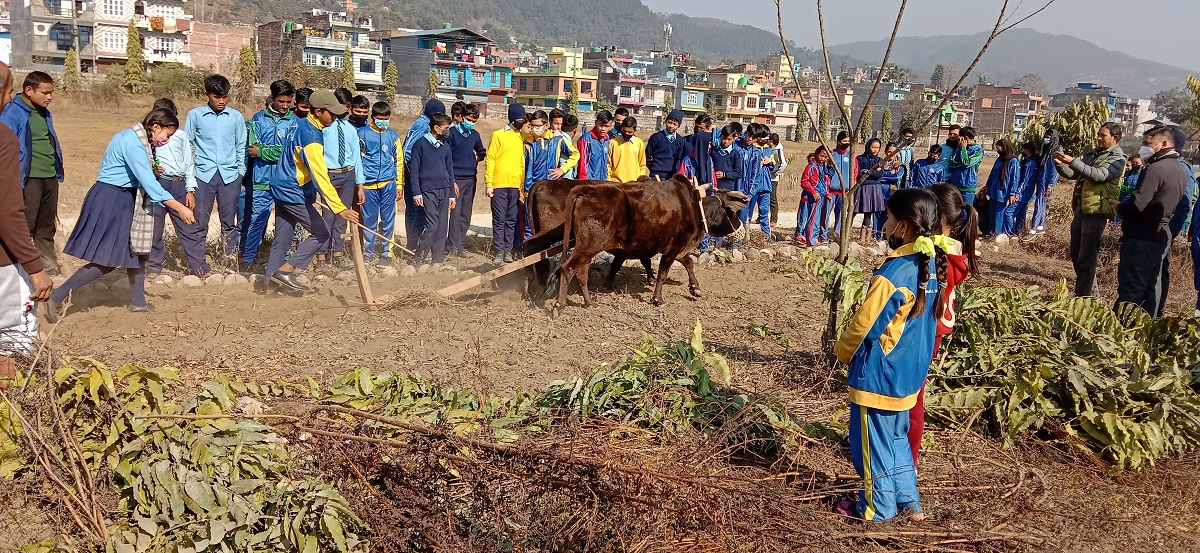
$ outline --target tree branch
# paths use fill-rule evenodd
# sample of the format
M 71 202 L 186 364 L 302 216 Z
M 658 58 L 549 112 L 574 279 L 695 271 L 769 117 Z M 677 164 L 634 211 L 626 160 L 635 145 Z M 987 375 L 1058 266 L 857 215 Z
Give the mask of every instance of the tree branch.
M 902 0 L 888 44 L 876 78 L 872 88 L 866 99 L 865 106 L 870 106 L 873 99 L 884 76 L 890 57 L 907 4 L 907 0 Z M 852 133 L 855 133 L 862 125 L 864 116 L 868 111 L 865 109 L 860 112 L 858 123 Z M 852 137 L 852 143 L 857 142 Z M 872 122 L 867 123 L 873 126 Z
M 838 95 L 833 76 L 830 63 L 823 18 L 823 7 L 822 0 L 817 0 L 817 11 L 822 52 L 828 80 L 829 87 L 834 101 L 837 105 L 844 125 L 851 133 L 853 146 L 853 130 L 851 127 L 850 115 L 846 111 L 842 98 Z

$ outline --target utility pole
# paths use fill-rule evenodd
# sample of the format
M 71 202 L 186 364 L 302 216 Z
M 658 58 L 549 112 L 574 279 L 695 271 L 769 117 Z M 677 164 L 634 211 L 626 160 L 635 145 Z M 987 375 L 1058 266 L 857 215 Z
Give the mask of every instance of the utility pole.
M 79 27 L 77 19 L 77 12 L 75 0 L 70 0 L 70 4 L 72 23 L 72 46 L 76 54 L 75 63 L 75 70 L 77 74 L 81 74 L 81 55 L 79 37 Z

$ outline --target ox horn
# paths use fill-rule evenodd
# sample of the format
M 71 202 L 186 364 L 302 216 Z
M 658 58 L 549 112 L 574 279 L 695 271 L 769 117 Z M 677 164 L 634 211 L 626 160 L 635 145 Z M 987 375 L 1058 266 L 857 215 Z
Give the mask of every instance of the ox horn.
M 697 190 L 704 192 L 706 192 L 710 189 L 711 189 L 712 185 L 713 184 L 709 183 L 697 187 Z
M 727 195 L 731 198 L 739 200 L 744 200 L 742 199 L 748 200 L 749 196 L 739 191 L 730 191 Z

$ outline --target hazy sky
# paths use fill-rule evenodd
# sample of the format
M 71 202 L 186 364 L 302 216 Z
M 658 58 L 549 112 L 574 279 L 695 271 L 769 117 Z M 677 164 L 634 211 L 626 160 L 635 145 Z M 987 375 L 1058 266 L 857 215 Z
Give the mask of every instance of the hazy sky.
M 1057 0 L 1049 7 L 1021 25 L 1047 33 L 1072 35 L 1110 49 L 1200 72 L 1200 34 L 1194 28 L 1200 0 L 1161 0 L 1141 3 L 1124 0 Z M 924 36 L 975 33 L 992 29 L 1002 0 L 909 0 L 900 29 L 900 36 Z M 830 44 L 885 39 L 890 35 L 900 0 L 827 0 L 823 2 L 827 39 Z M 724 19 L 731 22 L 754 25 L 774 32 L 777 28 L 774 0 L 641 0 L 654 11 Z M 801 45 L 815 48 L 820 46 L 815 0 L 783 0 L 784 35 Z M 1010 10 L 1020 2 L 1018 19 L 1044 5 L 1045 0 L 1010 0 Z M 1161 43 L 1146 39 L 1150 35 L 1170 37 Z

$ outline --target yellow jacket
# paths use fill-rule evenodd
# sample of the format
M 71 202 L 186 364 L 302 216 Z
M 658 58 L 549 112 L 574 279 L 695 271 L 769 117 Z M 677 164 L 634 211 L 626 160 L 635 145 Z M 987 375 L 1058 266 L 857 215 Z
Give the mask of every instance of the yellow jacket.
M 484 180 L 487 188 L 512 188 L 521 189 L 525 179 L 525 141 L 521 133 L 508 126 L 492 133 L 485 160 Z
M 618 136 L 610 142 L 608 170 L 609 179 L 619 182 L 628 182 L 637 180 L 639 176 L 648 175 L 645 146 L 642 140 L 635 136 L 628 140 L 622 136 Z

